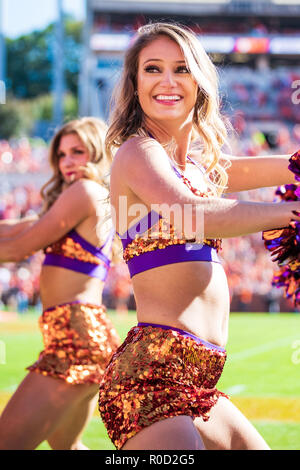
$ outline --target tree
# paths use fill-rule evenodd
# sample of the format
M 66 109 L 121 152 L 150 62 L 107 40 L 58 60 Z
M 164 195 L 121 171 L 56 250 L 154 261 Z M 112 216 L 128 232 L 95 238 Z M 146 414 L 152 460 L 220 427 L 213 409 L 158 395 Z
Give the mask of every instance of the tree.
M 21 129 L 22 125 L 22 118 L 18 110 L 15 106 L 11 105 L 0 105 L 0 139 L 4 139 L 7 140 L 18 135 Z
M 53 55 L 54 25 L 52 24 L 41 31 L 35 31 L 27 35 L 22 36 L 16 39 L 7 39 L 7 78 L 6 87 L 8 95 L 12 95 L 17 98 L 32 98 L 52 92 L 53 78 Z M 64 44 L 65 70 L 65 80 L 66 90 L 77 96 L 78 90 L 78 78 L 80 67 L 81 41 L 82 22 L 74 21 L 71 17 L 65 16 L 65 39 Z

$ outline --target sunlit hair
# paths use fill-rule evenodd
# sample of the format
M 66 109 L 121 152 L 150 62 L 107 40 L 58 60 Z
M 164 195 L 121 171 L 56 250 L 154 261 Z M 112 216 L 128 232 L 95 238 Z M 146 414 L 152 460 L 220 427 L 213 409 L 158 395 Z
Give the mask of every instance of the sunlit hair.
M 50 143 L 49 156 L 50 165 L 53 171 L 53 175 L 49 181 L 45 183 L 41 190 L 41 195 L 44 202 L 42 213 L 46 212 L 53 204 L 60 195 L 66 184 L 59 169 L 59 158 L 58 154 L 61 138 L 67 135 L 73 134 L 77 135 L 87 150 L 90 158 L 89 162 L 82 168 L 85 179 L 86 178 L 94 180 L 106 187 L 107 187 L 107 176 L 109 172 L 109 161 L 105 151 L 104 144 L 105 136 L 107 128 L 106 124 L 100 119 L 92 117 L 86 117 L 73 120 L 64 125 L 55 135 Z
M 205 169 L 210 190 L 216 194 L 220 195 L 226 187 L 228 178 L 225 168 L 230 164 L 221 154 L 221 150 L 227 140 L 227 125 L 225 120 L 221 115 L 218 88 L 218 78 L 216 69 L 203 47 L 193 32 L 187 28 L 180 25 L 169 23 L 153 23 L 141 27 L 138 31 L 136 37 L 126 53 L 124 62 L 123 71 L 119 82 L 115 88 L 112 99 L 112 109 L 109 128 L 106 139 L 106 150 L 111 157 L 115 150 L 131 137 L 136 136 L 149 136 L 149 132 L 145 123 L 145 117 L 139 102 L 137 94 L 137 81 L 139 57 L 141 51 L 159 37 L 166 36 L 178 44 L 184 55 L 187 67 L 198 84 L 198 91 L 193 118 L 192 148 L 202 149 L 202 162 Z M 174 154 L 174 146 L 170 140 L 169 155 L 171 159 Z

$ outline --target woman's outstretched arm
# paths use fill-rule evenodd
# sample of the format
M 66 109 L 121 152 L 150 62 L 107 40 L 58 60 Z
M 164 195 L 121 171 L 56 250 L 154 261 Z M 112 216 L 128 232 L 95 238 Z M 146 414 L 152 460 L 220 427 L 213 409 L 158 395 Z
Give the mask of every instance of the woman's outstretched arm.
M 32 225 L 37 222 L 38 218 L 37 214 L 30 216 L 19 219 L 5 219 L 0 221 L 0 238 L 7 238 L 16 236 L 22 232 L 23 231 L 27 229 Z
M 115 186 L 122 179 L 122 185 L 126 184 L 128 188 L 135 195 L 135 199 L 146 206 L 146 210 L 160 211 L 163 207 L 163 214 L 175 227 L 179 232 L 183 232 L 188 238 L 201 234 L 206 238 L 223 238 L 234 237 L 277 228 L 286 227 L 292 219 L 300 221 L 300 217 L 294 214 L 294 210 L 300 212 L 300 202 L 283 203 L 275 203 L 247 202 L 221 198 L 206 198 L 194 196 L 182 181 L 180 182 L 171 167 L 168 157 L 160 144 L 147 138 L 134 138 L 124 143 L 117 153 L 113 165 L 111 175 L 111 184 L 112 204 L 118 204 Z
M 58 240 L 87 217 L 95 213 L 99 199 L 101 199 L 101 194 L 99 197 L 99 185 L 92 181 L 82 179 L 74 183 L 62 193 L 50 209 L 36 222 L 18 234 L 12 237 L 0 239 L 0 262 L 6 262 L 10 261 L 14 262 L 19 261 L 46 247 L 50 244 Z
M 289 161 L 291 155 L 277 155 L 275 156 L 260 156 L 242 157 L 226 156 L 226 158 L 230 160 L 231 166 L 227 169 L 228 177 L 228 187 L 226 192 L 230 193 L 266 187 L 270 187 L 283 185 L 293 183 L 295 182 L 294 174 L 288 169 Z

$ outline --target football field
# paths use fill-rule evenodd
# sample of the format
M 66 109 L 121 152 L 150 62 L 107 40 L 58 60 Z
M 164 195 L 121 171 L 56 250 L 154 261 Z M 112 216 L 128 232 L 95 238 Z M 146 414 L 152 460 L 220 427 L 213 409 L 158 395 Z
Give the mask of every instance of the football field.
M 227 345 L 228 357 L 218 388 L 229 395 L 234 403 L 258 429 L 273 450 L 300 450 L 300 314 L 231 314 L 228 347 Z M 25 367 L 33 363 L 42 347 L 42 342 L 37 323 L 38 314 L 33 313 L 20 315 L 12 321 L 0 322 L 0 412 L 9 398 L 25 375 Z M 97 409 L 84 434 L 83 441 L 90 449 L 115 449 L 106 434 L 106 430 L 99 417 Z M 136 323 L 135 312 L 124 316 L 118 316 L 113 312 L 108 312 L 122 339 L 124 339 L 128 330 Z M 48 443 L 42 443 L 38 449 L 49 449 Z

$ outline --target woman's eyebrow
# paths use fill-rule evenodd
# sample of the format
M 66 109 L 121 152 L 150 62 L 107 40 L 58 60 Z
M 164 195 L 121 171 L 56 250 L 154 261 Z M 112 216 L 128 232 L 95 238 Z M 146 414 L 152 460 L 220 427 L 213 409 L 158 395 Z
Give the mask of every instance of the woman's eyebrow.
M 144 66 L 147 62 L 156 61 L 163 62 L 163 60 L 162 59 L 154 58 L 149 58 L 151 59 L 147 59 L 143 64 Z M 185 60 L 176 60 L 178 61 L 174 61 L 174 63 L 184 63 L 184 64 L 186 63 Z
M 79 145 L 77 145 L 70 148 L 72 150 L 80 149 L 83 149 L 83 146 Z M 64 150 L 60 149 L 58 149 L 58 152 L 64 152 Z

